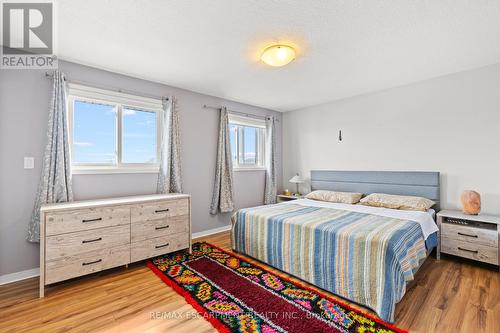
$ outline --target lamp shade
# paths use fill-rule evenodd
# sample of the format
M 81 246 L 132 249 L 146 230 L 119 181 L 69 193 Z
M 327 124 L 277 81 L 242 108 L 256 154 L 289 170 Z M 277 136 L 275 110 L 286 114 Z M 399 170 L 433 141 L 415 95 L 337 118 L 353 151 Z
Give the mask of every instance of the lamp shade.
M 298 175 L 296 175 L 289 180 L 290 183 L 295 183 L 299 184 L 300 183 L 304 183 L 304 179 L 297 174 Z
M 276 67 L 280 67 L 286 65 L 295 59 L 295 51 L 293 47 L 286 45 L 272 45 L 264 50 L 261 56 L 261 60 L 265 63 L 270 66 Z

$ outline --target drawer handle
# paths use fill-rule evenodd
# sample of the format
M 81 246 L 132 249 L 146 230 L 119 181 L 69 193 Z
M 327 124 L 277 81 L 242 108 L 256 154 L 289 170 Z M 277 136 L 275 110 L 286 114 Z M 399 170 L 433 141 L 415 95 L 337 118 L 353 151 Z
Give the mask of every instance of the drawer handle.
M 169 228 L 169 225 L 165 225 L 167 226 L 163 226 L 155 227 L 155 230 L 159 230 Z
M 82 223 L 93 222 L 100 221 L 103 219 L 101 218 L 97 218 L 93 219 L 86 219 L 82 220 Z
M 466 251 L 467 252 L 476 253 L 477 255 L 478 251 L 479 250 L 472 250 L 466 249 L 459 247 L 458 246 L 458 250 Z
M 82 267 L 83 266 L 94 264 L 101 262 L 102 262 L 102 259 L 100 259 L 90 262 L 86 262 L 82 263 Z
M 94 242 L 103 240 L 102 239 L 102 237 L 99 237 L 99 238 L 88 240 L 84 240 L 83 239 L 82 244 Z
M 165 243 L 167 244 L 160 245 L 156 245 L 155 248 L 157 249 L 169 246 L 169 243 Z
M 466 234 L 459 232 L 458 231 L 458 235 L 470 237 L 474 238 L 478 238 L 478 235 L 474 235 Z
M 167 209 L 157 210 L 155 210 L 155 214 L 156 213 L 168 212 L 169 211 L 168 207 Z

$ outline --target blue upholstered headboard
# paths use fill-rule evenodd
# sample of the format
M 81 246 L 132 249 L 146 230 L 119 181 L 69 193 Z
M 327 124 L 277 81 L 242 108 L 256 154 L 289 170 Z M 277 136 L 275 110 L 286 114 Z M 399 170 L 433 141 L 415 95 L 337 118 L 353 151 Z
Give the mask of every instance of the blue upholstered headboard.
M 439 212 L 440 207 L 440 172 L 418 172 L 396 171 L 346 171 L 324 170 L 311 170 L 311 190 L 331 190 L 347 192 L 355 192 L 367 194 L 374 193 L 381 193 L 418 196 L 425 197 L 436 202 L 436 205 L 432 208 Z

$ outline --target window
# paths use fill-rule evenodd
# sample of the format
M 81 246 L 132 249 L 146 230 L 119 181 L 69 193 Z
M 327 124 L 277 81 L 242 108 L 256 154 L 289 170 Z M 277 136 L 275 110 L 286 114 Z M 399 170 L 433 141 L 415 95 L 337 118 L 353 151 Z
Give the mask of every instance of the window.
M 70 84 L 69 97 L 70 142 L 71 148 L 72 168 L 75 173 L 157 172 L 159 165 L 159 135 L 160 131 L 159 116 L 162 110 L 161 101 L 110 91 Z
M 237 170 L 242 170 L 265 169 L 265 122 L 264 120 L 245 117 L 230 114 L 229 119 L 229 125 L 231 152 L 233 164 L 233 168 Z

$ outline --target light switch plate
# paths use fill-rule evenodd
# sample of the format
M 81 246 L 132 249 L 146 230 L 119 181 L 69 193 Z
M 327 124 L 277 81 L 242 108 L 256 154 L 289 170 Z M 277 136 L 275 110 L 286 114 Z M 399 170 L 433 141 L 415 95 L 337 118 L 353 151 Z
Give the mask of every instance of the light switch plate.
M 24 169 L 33 169 L 34 167 L 34 157 L 24 157 Z

